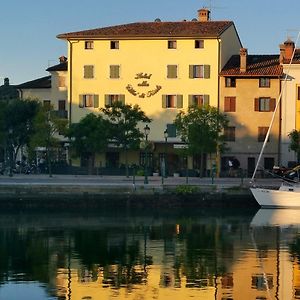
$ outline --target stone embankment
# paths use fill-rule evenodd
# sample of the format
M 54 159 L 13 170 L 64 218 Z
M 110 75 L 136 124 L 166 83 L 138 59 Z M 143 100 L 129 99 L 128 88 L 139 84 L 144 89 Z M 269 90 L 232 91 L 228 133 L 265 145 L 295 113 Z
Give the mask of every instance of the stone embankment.
M 0 208 L 5 209 L 23 208 L 72 209 L 119 208 L 145 208 L 149 207 L 160 208 L 187 207 L 227 207 L 233 208 L 258 206 L 249 189 L 249 179 L 237 178 L 195 178 L 171 177 L 165 178 L 150 176 L 146 185 L 143 177 L 129 178 L 118 176 L 88 176 L 54 175 L 50 177 L 46 175 L 17 175 L 12 177 L 0 176 Z M 263 186 L 278 187 L 279 180 L 261 179 L 256 184 Z

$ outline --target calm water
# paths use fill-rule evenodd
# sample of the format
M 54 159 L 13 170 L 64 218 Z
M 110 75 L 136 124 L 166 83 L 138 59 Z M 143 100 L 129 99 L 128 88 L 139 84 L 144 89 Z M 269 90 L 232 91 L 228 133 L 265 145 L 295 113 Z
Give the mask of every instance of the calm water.
M 226 300 L 300 299 L 300 225 L 300 211 L 280 210 L 264 210 L 247 212 L 219 211 L 177 211 L 173 213 L 144 212 L 126 213 L 65 214 L 45 213 L 28 214 L 24 213 L 0 215 L 0 299 L 10 300 L 21 299 L 39 300 L 52 299 L 90 300 L 123 299 L 134 300 L 167 299 L 215 299 Z

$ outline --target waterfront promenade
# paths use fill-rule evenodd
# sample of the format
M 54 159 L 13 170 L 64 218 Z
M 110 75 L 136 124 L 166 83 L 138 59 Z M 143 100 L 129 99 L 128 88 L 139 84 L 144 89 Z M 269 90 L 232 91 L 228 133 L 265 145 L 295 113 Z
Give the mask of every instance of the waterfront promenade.
M 144 184 L 144 177 L 140 176 L 134 177 L 119 176 L 57 175 L 50 176 L 42 174 L 34 175 L 14 174 L 14 177 L 0 176 L 0 209 L 13 208 L 48 208 L 60 209 L 73 208 L 77 209 L 92 208 L 111 208 L 162 207 L 166 208 L 185 207 L 241 207 L 258 206 L 249 189 L 250 183 L 250 178 L 220 178 L 178 177 L 169 177 L 163 179 L 159 176 L 148 176 L 148 184 Z M 260 186 L 277 188 L 280 184 L 280 180 L 274 179 L 257 179 L 256 184 Z

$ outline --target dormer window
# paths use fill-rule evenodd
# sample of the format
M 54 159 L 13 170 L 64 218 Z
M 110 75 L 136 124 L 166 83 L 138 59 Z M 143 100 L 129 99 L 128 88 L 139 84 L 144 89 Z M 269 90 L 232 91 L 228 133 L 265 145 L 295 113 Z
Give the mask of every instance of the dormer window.
M 177 41 L 175 40 L 169 40 L 168 43 L 168 49 L 176 49 L 177 47 Z
M 204 47 L 204 40 L 195 40 L 195 49 L 203 49 Z

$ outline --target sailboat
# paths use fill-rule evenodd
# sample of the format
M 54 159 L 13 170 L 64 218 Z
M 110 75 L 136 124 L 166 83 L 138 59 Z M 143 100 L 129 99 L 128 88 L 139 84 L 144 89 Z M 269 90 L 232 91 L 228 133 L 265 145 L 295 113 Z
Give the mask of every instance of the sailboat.
M 297 42 L 299 39 L 300 33 L 299 31 L 295 47 L 292 56 L 290 60 L 288 71 L 285 76 L 284 83 L 283 87 L 277 100 L 274 112 L 272 116 L 271 122 L 267 133 L 260 153 L 258 159 L 251 181 L 252 186 L 250 189 L 254 197 L 258 203 L 262 207 L 277 208 L 281 207 L 288 208 L 300 208 L 300 186 L 299 182 L 287 182 L 283 181 L 279 189 L 259 188 L 254 185 L 254 181 L 255 177 L 264 149 L 266 146 L 271 130 L 274 121 L 275 115 L 280 103 L 283 92 L 285 88 L 289 73 L 290 68 L 295 54 Z

